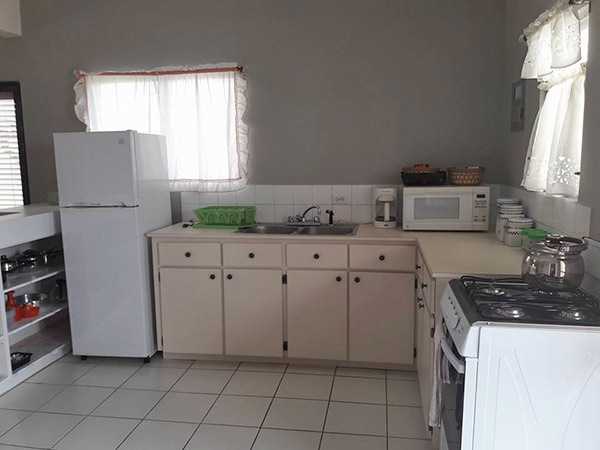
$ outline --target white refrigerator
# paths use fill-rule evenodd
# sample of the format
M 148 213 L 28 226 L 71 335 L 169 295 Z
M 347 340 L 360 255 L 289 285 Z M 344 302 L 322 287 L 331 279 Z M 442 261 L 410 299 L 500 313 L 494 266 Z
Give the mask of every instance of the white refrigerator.
M 83 356 L 150 357 L 156 352 L 156 343 L 152 299 L 150 250 L 146 233 L 171 224 L 171 213 L 165 136 L 139 134 L 133 131 L 113 132 L 54 133 L 55 155 L 71 329 L 74 354 Z

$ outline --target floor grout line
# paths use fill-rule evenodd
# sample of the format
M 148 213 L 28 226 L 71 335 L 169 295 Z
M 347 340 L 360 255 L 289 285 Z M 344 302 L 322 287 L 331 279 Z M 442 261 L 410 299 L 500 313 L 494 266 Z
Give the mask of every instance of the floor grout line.
M 117 419 L 136 420 L 137 423 L 118 445 L 117 449 L 122 447 L 124 443 L 144 421 L 151 420 L 157 422 L 187 424 L 196 426 L 182 448 L 187 447 L 216 404 L 222 396 L 265 398 L 270 398 L 269 405 L 258 427 L 251 426 L 224 424 L 209 424 L 216 426 L 249 428 L 258 430 L 250 448 L 255 446 L 261 430 L 266 429 L 300 432 L 310 432 L 314 433 L 319 431 L 290 428 L 265 427 L 266 419 L 273 406 L 275 399 L 304 400 L 327 403 L 323 424 L 321 428 L 318 449 L 322 447 L 331 402 L 364 405 L 385 406 L 385 436 L 380 436 L 386 439 L 386 450 L 389 448 L 389 439 L 396 436 L 389 436 L 389 416 L 388 411 L 390 406 L 405 408 L 421 409 L 421 406 L 407 405 L 391 405 L 388 401 L 388 371 L 383 369 L 385 373 L 384 378 L 367 376 L 339 374 L 338 369 L 346 366 L 335 366 L 333 374 L 315 373 L 289 372 L 290 364 L 285 364 L 284 371 L 264 370 L 244 370 L 243 365 L 244 361 L 240 361 L 235 369 L 193 368 L 194 360 L 186 367 L 172 367 L 149 363 L 138 366 L 133 364 L 111 364 L 104 361 L 92 364 L 57 360 L 69 364 L 85 364 L 91 366 L 89 370 L 83 373 L 70 383 L 65 385 L 40 382 L 35 383 L 27 381 L 23 383 L 60 387 L 57 393 L 44 402 L 35 411 L 29 411 L 10 408 L 0 408 L 2 409 L 27 413 L 27 415 L 0 436 L 4 436 L 17 426 L 36 413 L 78 416 L 82 418 L 60 438 L 52 446 L 57 445 L 85 420 L 89 417 L 99 417 Z M 171 392 L 175 393 L 209 395 L 214 396 L 214 400 L 203 416 L 199 424 L 194 421 L 188 422 L 175 420 L 149 419 L 150 415 L 165 398 Z M 103 416 L 92 415 L 98 408 L 118 392 L 128 390 L 161 393 L 160 399 L 154 404 L 142 418 Z M 58 396 L 70 386 L 89 388 L 104 388 L 113 390 L 108 397 L 101 402 L 90 412 L 86 414 L 82 414 L 40 411 L 41 408 Z M 385 403 L 371 403 L 347 401 L 332 401 L 333 391 L 337 377 L 347 378 L 376 379 L 385 379 Z M 299 397 L 276 397 L 284 378 L 287 374 L 330 377 L 331 381 L 328 399 Z M 226 389 L 237 372 L 248 373 L 276 373 L 281 375 L 273 394 L 269 396 L 263 396 L 250 394 L 224 394 Z M 219 393 L 211 392 L 199 392 L 177 391 L 172 389 L 188 372 L 198 370 L 225 371 L 232 372 Z M 123 386 L 145 367 L 160 369 L 180 369 L 184 371 L 170 386 L 166 391 L 150 389 L 127 388 Z M 99 366 L 137 366 L 136 370 L 117 386 L 101 386 L 74 384 L 80 379 Z M 359 433 L 343 432 L 332 431 L 331 434 L 354 436 L 379 436 Z M 418 380 L 393 378 L 392 381 L 414 382 L 418 385 Z M 431 441 L 430 439 L 403 437 L 396 437 L 401 439 Z M 265 364 L 276 364 L 281 365 L 281 363 L 261 363 Z
M 337 367 L 334 371 L 334 376 L 333 376 L 329 394 L 328 402 L 326 410 L 325 417 L 323 423 L 321 435 L 318 449 L 320 450 L 322 445 L 326 425 L 328 416 L 329 408 L 331 404 L 331 400 L 334 386 L 335 382 L 335 375 L 337 371 Z
M 254 447 L 266 420 L 272 405 L 275 398 L 275 396 L 283 380 L 285 373 L 287 370 L 288 365 L 286 363 L 286 365 L 285 369 L 283 373 L 281 373 L 281 377 L 277 386 L 274 392 L 268 407 L 261 422 L 261 424 L 257 433 L 254 439 L 250 448 L 250 450 L 252 450 Z

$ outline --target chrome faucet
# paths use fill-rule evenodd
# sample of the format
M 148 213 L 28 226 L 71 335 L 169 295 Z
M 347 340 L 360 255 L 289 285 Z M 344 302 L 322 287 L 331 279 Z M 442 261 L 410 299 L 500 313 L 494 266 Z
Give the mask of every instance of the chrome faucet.
M 299 224 L 307 224 L 306 220 L 306 216 L 309 211 L 316 209 L 317 213 L 313 220 L 314 224 L 320 224 L 321 207 L 317 204 L 310 207 L 305 210 L 301 215 L 297 215 L 294 217 L 290 216 L 288 219 L 288 223 Z

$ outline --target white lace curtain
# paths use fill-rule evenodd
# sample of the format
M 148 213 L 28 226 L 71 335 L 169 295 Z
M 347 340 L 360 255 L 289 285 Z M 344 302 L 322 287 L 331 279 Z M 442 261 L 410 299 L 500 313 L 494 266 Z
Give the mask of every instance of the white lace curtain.
M 246 82 L 233 63 L 216 66 L 204 66 L 189 68 L 159 68 L 151 72 L 107 73 L 96 74 L 77 72 L 78 80 L 75 86 L 76 98 L 75 110 L 78 118 L 87 125 L 87 131 L 110 131 L 131 129 L 140 132 L 166 135 L 167 141 L 170 186 L 172 191 L 232 191 L 242 189 L 247 183 L 247 127 L 242 118 L 246 108 Z
M 527 39 L 528 51 L 522 70 L 522 78 L 538 79 L 543 100 L 534 125 L 529 145 L 522 184 L 527 190 L 544 191 L 549 194 L 577 197 L 579 190 L 579 177 L 576 173 L 580 172 L 585 92 L 585 76 L 588 42 L 588 5 L 570 5 L 568 0 L 559 0 L 553 7 L 542 14 L 525 30 L 524 34 Z

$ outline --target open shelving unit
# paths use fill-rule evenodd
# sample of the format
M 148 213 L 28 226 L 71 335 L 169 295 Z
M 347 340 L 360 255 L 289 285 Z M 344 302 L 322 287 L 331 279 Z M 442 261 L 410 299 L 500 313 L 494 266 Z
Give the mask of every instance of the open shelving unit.
M 14 311 L 7 311 L 7 325 L 8 335 L 10 336 L 31 326 L 39 323 L 59 313 L 68 309 L 68 305 L 66 301 L 60 302 L 49 301 L 40 305 L 40 311 L 38 316 L 31 318 L 26 318 L 16 322 L 14 320 Z
M 58 275 L 64 272 L 64 265 L 61 260 L 60 264 L 55 262 L 49 265 L 25 272 L 18 272 L 12 273 L 3 286 L 3 292 L 4 294 L 12 290 L 16 290 Z
M 0 395 L 14 387 L 60 358 L 71 350 L 71 339 L 68 315 L 68 305 L 66 301 L 53 301 L 49 299 L 41 302 L 39 316 L 14 321 L 14 310 L 6 311 L 4 307 L 0 307 Z M 57 259 L 48 265 L 28 270 L 23 270 L 8 274 L 7 281 L 0 284 L 4 302 L 6 298 L 5 294 L 10 291 L 17 291 L 16 294 L 29 291 L 28 286 L 34 292 L 40 292 L 50 286 L 54 277 L 58 278 L 65 271 L 63 261 Z M 39 241 L 39 247 L 45 243 L 40 240 L 59 235 L 61 231 L 57 208 L 39 219 L 39 227 L 33 226 L 31 218 L 20 234 L 14 234 L 14 241 L 5 237 L 0 254 L 8 254 L 15 251 L 15 247 Z M 9 355 L 13 352 L 21 352 L 32 353 L 31 360 L 26 364 L 12 371 Z M 11 229 L 18 229 L 19 227 L 11 224 Z

